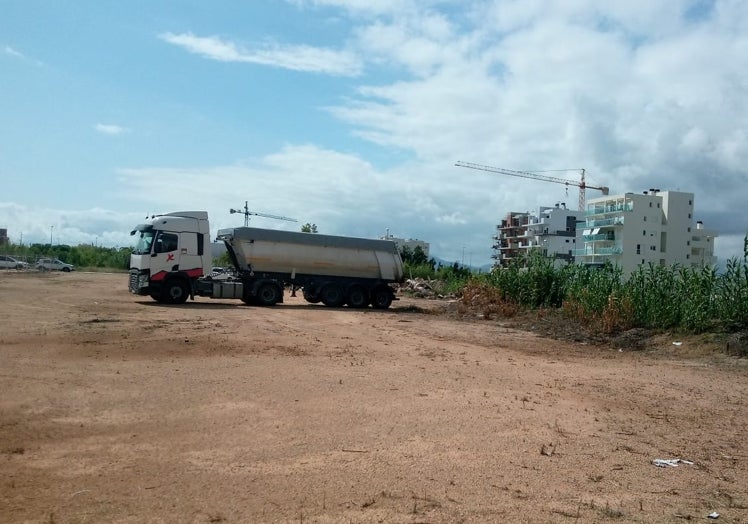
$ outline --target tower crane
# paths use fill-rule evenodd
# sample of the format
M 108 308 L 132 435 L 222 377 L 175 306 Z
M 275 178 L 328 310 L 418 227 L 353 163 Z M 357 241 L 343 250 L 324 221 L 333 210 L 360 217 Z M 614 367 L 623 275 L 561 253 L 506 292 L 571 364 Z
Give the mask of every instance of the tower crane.
M 244 215 L 244 227 L 248 227 L 249 225 L 250 216 L 258 216 L 262 217 L 288 221 L 297 222 L 297 220 L 295 219 L 282 216 L 267 214 L 251 211 L 248 208 L 248 201 L 245 201 L 245 205 L 243 209 L 230 209 L 230 214 L 240 213 Z
M 596 186 L 590 185 L 585 182 L 585 169 L 580 169 L 581 176 L 581 180 L 578 182 L 553 176 L 543 175 L 535 172 L 512 170 L 473 163 L 468 162 L 458 161 L 455 166 L 468 168 L 519 177 L 557 183 L 566 185 L 567 187 L 571 185 L 579 187 L 579 211 L 584 211 L 586 203 L 586 190 L 587 188 L 600 190 L 604 196 L 609 194 L 609 187 L 603 186 Z

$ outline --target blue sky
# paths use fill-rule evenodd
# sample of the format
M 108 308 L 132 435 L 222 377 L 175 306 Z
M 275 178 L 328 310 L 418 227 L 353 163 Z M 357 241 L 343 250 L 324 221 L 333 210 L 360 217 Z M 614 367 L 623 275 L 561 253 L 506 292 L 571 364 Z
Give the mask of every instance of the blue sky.
M 741 255 L 748 222 L 748 2 L 737 0 L 575 0 L 417 1 L 413 0 L 139 1 L 72 1 L 0 0 L 0 222 L 14 242 L 96 243 L 113 246 L 130 246 L 129 229 L 148 214 L 188 209 L 209 211 L 214 229 L 242 224 L 242 217 L 228 212 L 248 201 L 250 210 L 316 223 L 322 233 L 375 237 L 389 233 L 430 242 L 434 256 L 478 265 L 489 263 L 495 226 L 507 211 L 530 211 L 562 201 L 576 207 L 577 188 L 474 171 L 453 166 L 459 160 L 521 170 L 586 168 L 588 183 L 610 186 L 612 194 L 656 188 L 694 192 L 695 217 L 721 233 L 716 245 L 719 258 Z M 299 225 L 254 216 L 252 226 L 297 229 Z

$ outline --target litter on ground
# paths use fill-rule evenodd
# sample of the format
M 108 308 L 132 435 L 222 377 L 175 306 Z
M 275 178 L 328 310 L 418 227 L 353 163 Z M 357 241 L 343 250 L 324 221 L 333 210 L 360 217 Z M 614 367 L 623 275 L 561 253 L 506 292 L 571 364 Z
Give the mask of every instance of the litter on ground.
M 677 459 L 654 459 L 652 462 L 654 466 L 661 467 L 678 467 L 680 464 L 691 465 L 695 464 L 691 461 L 675 458 Z

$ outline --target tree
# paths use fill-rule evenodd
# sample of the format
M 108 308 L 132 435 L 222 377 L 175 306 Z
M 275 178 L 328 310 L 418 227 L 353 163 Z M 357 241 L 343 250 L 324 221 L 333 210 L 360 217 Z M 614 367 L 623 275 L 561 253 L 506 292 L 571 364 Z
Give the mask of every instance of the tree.
M 415 265 L 420 265 L 428 263 L 428 258 L 425 253 L 421 246 L 417 246 L 413 249 L 411 262 Z
M 413 255 L 412 249 L 407 245 L 402 245 L 400 248 L 400 256 L 404 263 L 410 263 L 411 260 Z
M 400 254 L 403 262 L 412 266 L 430 265 L 433 270 L 435 264 L 433 260 L 428 258 L 421 246 L 416 246 L 414 249 L 407 245 L 403 245 L 400 249 Z
M 305 224 L 301 226 L 301 232 L 310 233 L 318 233 L 318 230 L 316 224 L 308 223 Z

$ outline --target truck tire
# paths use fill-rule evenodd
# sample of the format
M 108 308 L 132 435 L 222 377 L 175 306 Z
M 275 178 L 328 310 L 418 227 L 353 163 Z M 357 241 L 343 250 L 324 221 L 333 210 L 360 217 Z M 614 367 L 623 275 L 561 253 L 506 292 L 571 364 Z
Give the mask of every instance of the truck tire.
M 245 287 L 244 292 L 242 297 L 241 299 L 244 304 L 248 305 L 252 305 L 256 303 L 255 297 L 251 296 L 246 286 Z
M 255 298 L 256 298 L 256 303 L 261 306 L 273 306 L 281 301 L 282 293 L 277 285 L 270 282 L 264 282 L 258 287 Z
M 372 292 L 372 306 L 376 309 L 385 309 L 389 308 L 391 304 L 393 299 L 392 292 L 390 288 L 385 286 L 381 286 L 376 288 Z
M 169 279 L 164 285 L 161 296 L 164 301 L 171 304 L 184 304 L 189 296 L 189 288 L 186 282 L 180 279 Z
M 346 302 L 349 307 L 356 308 L 364 308 L 368 306 L 369 302 L 369 295 L 367 290 L 363 286 L 355 284 L 351 286 L 348 291 Z
M 329 307 L 339 307 L 343 305 L 345 301 L 345 296 L 340 286 L 336 284 L 327 284 L 321 289 L 320 297 L 323 304 Z
M 310 303 L 316 304 L 320 302 L 321 300 L 318 294 L 317 294 L 306 288 L 304 288 L 303 291 L 303 296 L 306 301 Z

